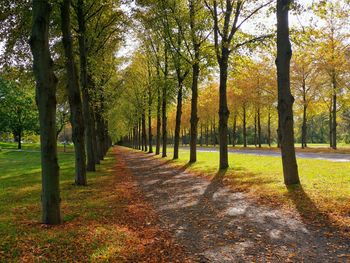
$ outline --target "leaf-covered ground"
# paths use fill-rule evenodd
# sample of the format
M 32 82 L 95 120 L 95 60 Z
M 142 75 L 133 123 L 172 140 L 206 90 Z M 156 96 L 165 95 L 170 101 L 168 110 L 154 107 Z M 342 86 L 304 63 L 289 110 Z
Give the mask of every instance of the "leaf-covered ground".
M 0 262 L 170 262 L 187 262 L 186 255 L 181 247 L 173 242 L 168 232 L 160 228 L 158 218 L 150 205 L 146 202 L 137 187 L 130 173 L 117 153 L 110 153 L 96 173 L 89 173 L 89 185 L 85 187 L 77 187 L 73 185 L 73 155 L 68 153 L 59 155 L 61 172 L 62 209 L 64 224 L 50 227 L 40 224 L 40 172 L 39 165 L 40 157 L 39 153 L 25 152 L 1 151 L 0 157 Z
M 179 242 L 183 244 L 199 262 L 350 262 L 350 241 L 346 236 L 345 230 L 332 225 L 327 214 L 322 213 L 302 189 L 289 189 L 289 195 L 281 195 L 277 190 L 272 188 L 274 201 L 271 194 L 269 199 L 262 201 L 265 195 L 259 196 L 258 189 L 264 191 L 265 183 L 272 187 L 274 182 L 264 182 L 264 171 L 263 162 L 259 162 L 261 174 L 253 174 L 243 173 L 247 180 L 251 177 L 255 177 L 253 181 L 246 181 L 240 172 L 243 168 L 229 172 L 216 173 L 211 179 L 192 174 L 193 167 L 185 164 L 174 166 L 172 161 L 160 160 L 144 153 L 130 150 L 123 148 L 119 148 L 123 155 L 129 168 L 135 176 L 147 199 L 152 203 L 159 214 L 165 228 L 170 230 Z M 197 168 L 197 173 L 205 168 L 202 161 Z M 287 204 L 288 199 L 293 205 L 282 208 L 281 204 Z M 255 191 L 255 197 L 247 190 L 252 187 Z M 252 165 L 255 160 L 249 160 Z

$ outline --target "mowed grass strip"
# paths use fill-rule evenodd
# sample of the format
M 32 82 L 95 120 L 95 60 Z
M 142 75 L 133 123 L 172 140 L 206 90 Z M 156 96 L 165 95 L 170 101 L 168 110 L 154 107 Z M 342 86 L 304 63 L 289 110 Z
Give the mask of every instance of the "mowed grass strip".
M 301 187 L 286 187 L 284 184 L 282 170 L 282 163 L 280 157 L 259 156 L 229 153 L 229 169 L 225 171 L 224 182 L 234 189 L 248 193 L 259 202 L 269 205 L 278 206 L 282 206 L 290 211 L 296 209 L 299 214 L 305 219 L 317 223 L 322 223 L 335 224 L 349 232 L 350 220 L 350 167 L 349 163 L 333 162 L 323 160 L 305 159 L 298 159 L 299 172 L 301 183 Z M 219 152 L 197 152 L 197 162 L 193 164 L 188 164 L 189 156 L 189 150 L 180 150 L 178 160 L 172 160 L 172 149 L 168 149 L 168 157 L 166 158 L 170 164 L 182 166 L 186 166 L 188 170 L 196 174 L 207 176 L 211 179 L 218 175 L 219 156 Z

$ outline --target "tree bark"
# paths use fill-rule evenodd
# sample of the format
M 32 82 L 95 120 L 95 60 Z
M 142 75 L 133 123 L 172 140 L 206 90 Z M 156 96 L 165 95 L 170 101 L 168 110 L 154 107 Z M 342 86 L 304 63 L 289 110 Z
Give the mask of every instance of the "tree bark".
M 49 40 L 48 38 L 51 8 L 50 3 L 46 0 L 33 0 L 32 12 L 33 16 L 32 25 L 32 30 L 30 42 L 31 49 L 33 56 L 33 69 L 36 82 L 36 100 L 39 112 L 41 152 L 42 184 L 42 194 L 41 198 L 42 204 L 42 221 L 46 224 L 58 224 L 61 222 L 60 207 L 59 169 L 57 158 L 56 123 L 56 89 L 58 81 L 54 73 L 52 60 L 49 48 Z
M 157 90 L 157 125 L 156 123 L 157 127 L 156 142 L 156 153 L 154 154 L 159 155 L 160 153 L 160 145 L 161 121 L 161 100 L 160 89 L 158 85 Z
M 229 51 L 227 47 L 223 46 L 222 45 L 222 49 L 220 63 L 220 76 L 219 99 L 219 133 L 220 155 L 220 162 L 219 169 L 224 169 L 228 168 L 228 146 L 227 141 L 229 112 L 227 104 L 227 75 L 228 65 Z
M 80 66 L 80 79 L 83 97 L 83 114 L 85 126 L 85 136 L 87 156 L 87 171 L 96 171 L 95 164 L 95 151 L 93 143 L 92 117 L 90 110 L 90 99 L 88 83 L 87 62 L 86 36 L 86 28 L 84 10 L 84 0 L 78 0 L 77 4 L 77 8 L 78 30 L 79 31 L 78 38 L 79 44 Z
M 64 0 L 61 6 L 61 28 L 63 37 L 62 39 L 65 55 L 65 64 L 68 83 L 67 88 L 68 97 L 70 108 L 70 120 L 72 127 L 72 139 L 74 144 L 75 156 L 75 184 L 80 185 L 87 185 L 86 170 L 86 156 L 84 140 L 84 124 L 82 108 L 82 102 L 80 92 L 79 82 L 77 72 L 77 68 L 75 62 L 73 50 L 73 43 L 71 35 L 71 23 L 70 10 L 71 0 Z
M 333 139 L 332 132 L 333 134 L 333 130 L 332 126 L 333 128 L 332 112 L 332 104 L 329 108 L 329 140 L 330 148 L 333 148 Z
M 262 145 L 261 144 L 261 114 L 260 107 L 258 107 L 257 112 L 257 118 L 258 134 L 258 138 L 257 136 L 258 142 L 258 146 L 260 149 Z
M 148 133 L 149 145 L 149 149 L 148 153 L 153 153 L 153 148 L 152 141 L 153 137 L 152 132 L 152 94 L 151 87 L 149 87 L 148 94 Z
M 246 107 L 244 104 L 243 109 L 243 146 L 246 147 L 247 147 L 247 136 L 246 121 Z
M 199 67 L 199 62 L 196 62 L 195 62 L 192 67 L 192 82 L 191 89 L 192 93 L 191 102 L 191 113 L 190 124 L 191 122 L 190 131 L 190 158 L 189 163 L 193 163 L 197 161 L 197 154 L 196 150 L 197 142 L 197 133 L 198 119 L 199 121 L 198 114 L 198 81 L 200 68 Z M 198 61 L 199 61 L 199 48 L 198 46 L 195 52 L 196 54 L 196 59 L 198 56 Z
M 337 149 L 337 92 L 336 94 L 337 85 L 336 80 L 335 73 L 333 73 L 332 82 L 333 88 L 333 92 L 332 101 L 333 99 L 332 106 L 333 106 L 332 111 L 332 147 L 333 149 Z
M 22 149 L 22 141 L 21 143 L 22 137 L 22 132 L 21 128 L 18 132 L 18 143 L 17 147 L 19 150 Z
M 233 126 L 232 141 L 232 146 L 235 147 L 236 145 L 236 141 L 237 133 L 236 135 L 237 125 L 237 113 L 234 114 Z
M 143 109 L 142 116 L 142 136 L 144 148 L 143 150 L 147 152 L 148 151 L 147 142 L 146 124 L 146 120 L 145 109 Z
M 165 42 L 164 55 L 164 83 L 162 91 L 162 156 L 163 158 L 167 156 L 167 99 L 168 79 L 168 48 L 166 43 Z
M 305 78 L 304 76 L 302 85 L 303 99 L 303 111 L 302 128 L 302 134 L 301 138 L 302 140 L 301 144 L 303 149 L 308 146 L 307 145 L 306 139 L 307 141 L 307 110 L 306 89 L 306 83 Z
M 254 115 L 254 146 L 257 147 L 257 110 L 255 110 Z
M 293 108 L 294 98 L 291 93 L 290 86 L 290 61 L 292 56 L 292 52 L 289 37 L 289 28 L 288 15 L 290 3 L 290 0 L 277 0 L 277 57 L 276 61 L 278 85 L 278 105 L 279 127 L 279 134 L 281 147 L 284 181 L 286 185 L 299 184 L 298 168 L 295 154 L 294 141 L 293 118 Z
M 268 134 L 268 144 L 270 148 L 271 146 L 271 112 L 269 107 L 268 114 L 268 132 L 267 130 Z
M 180 140 L 181 121 L 182 111 L 182 95 L 183 87 L 182 82 L 179 82 L 178 88 L 177 101 L 176 119 L 175 128 L 174 144 L 174 148 L 173 159 L 178 159 L 179 146 Z

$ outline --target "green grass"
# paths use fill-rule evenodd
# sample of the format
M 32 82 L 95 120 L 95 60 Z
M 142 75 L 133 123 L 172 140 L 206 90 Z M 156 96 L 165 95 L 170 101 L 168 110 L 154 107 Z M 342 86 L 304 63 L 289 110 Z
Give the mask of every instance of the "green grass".
M 36 143 L 23 143 L 22 146 L 22 150 L 24 151 L 28 150 L 29 151 L 40 151 L 40 144 Z M 12 149 L 17 150 L 17 143 L 9 142 L 0 142 L 0 149 L 5 150 Z M 73 152 L 74 148 L 74 147 L 71 143 L 70 145 L 66 145 L 66 148 L 67 152 Z M 57 145 L 59 153 L 64 151 L 64 145 L 60 143 Z
M 40 193 L 41 185 L 40 152 L 21 152 L 10 150 L 1 150 L 0 156 L 0 262 L 40 262 L 67 261 L 73 259 L 84 262 L 89 261 L 110 260 L 123 250 L 126 243 L 133 239 L 133 235 L 119 227 L 113 221 L 114 215 L 119 210 L 111 209 L 111 205 L 116 205 L 115 194 L 111 189 L 114 178 L 113 168 L 115 163 L 115 156 L 110 153 L 94 173 L 88 173 L 88 187 L 78 187 L 74 185 L 74 155 L 70 153 L 59 153 L 62 216 L 64 224 L 52 227 L 46 227 L 40 223 L 41 219 Z M 32 147 L 25 145 L 29 151 L 37 149 L 38 145 L 32 145 Z M 112 239 L 113 244 L 109 243 Z
M 247 192 L 260 201 L 269 204 L 283 205 L 287 208 L 297 208 L 300 214 L 306 218 L 313 218 L 324 215 L 334 222 L 344 225 L 349 225 L 350 221 L 349 215 L 350 203 L 349 199 L 350 193 L 350 167 L 349 163 L 331 162 L 323 160 L 303 159 L 298 160 L 299 173 L 302 187 L 292 188 L 287 188 L 284 184 L 283 179 L 281 158 L 277 157 L 260 156 L 236 154 L 229 154 L 229 164 L 230 168 L 225 172 L 225 180 L 231 187 Z M 218 176 L 219 152 L 197 152 L 197 162 L 188 166 L 189 155 L 189 150 L 180 150 L 179 156 L 179 160 L 170 162 L 176 165 L 187 166 L 189 170 L 198 174 L 212 177 Z M 167 159 L 170 160 L 172 156 L 171 148 Z

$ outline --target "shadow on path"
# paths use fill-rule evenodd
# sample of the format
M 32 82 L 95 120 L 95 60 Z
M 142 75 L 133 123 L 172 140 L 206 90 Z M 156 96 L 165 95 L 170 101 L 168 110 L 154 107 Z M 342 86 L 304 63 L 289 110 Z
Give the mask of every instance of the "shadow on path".
M 193 255 L 197 256 L 199 262 L 267 262 L 285 262 L 289 260 L 296 262 L 338 262 L 338 255 L 343 255 L 350 251 L 350 243 L 335 236 L 326 235 L 326 230 L 322 228 L 316 229 L 305 224 L 300 217 L 285 214 L 281 210 L 263 206 L 254 202 L 243 192 L 236 191 L 224 186 L 223 181 L 226 171 L 219 171 L 210 181 L 202 177 L 192 175 L 187 170 L 189 163 L 179 168 L 168 165 L 169 161 L 165 162 L 143 154 L 120 148 L 122 155 L 147 199 L 154 207 L 157 212 L 164 227 L 172 232 L 176 239 L 188 249 Z M 303 218 L 303 211 L 311 210 L 313 215 L 319 218 L 321 213 L 302 189 L 291 189 L 288 194 L 295 203 L 298 211 Z

